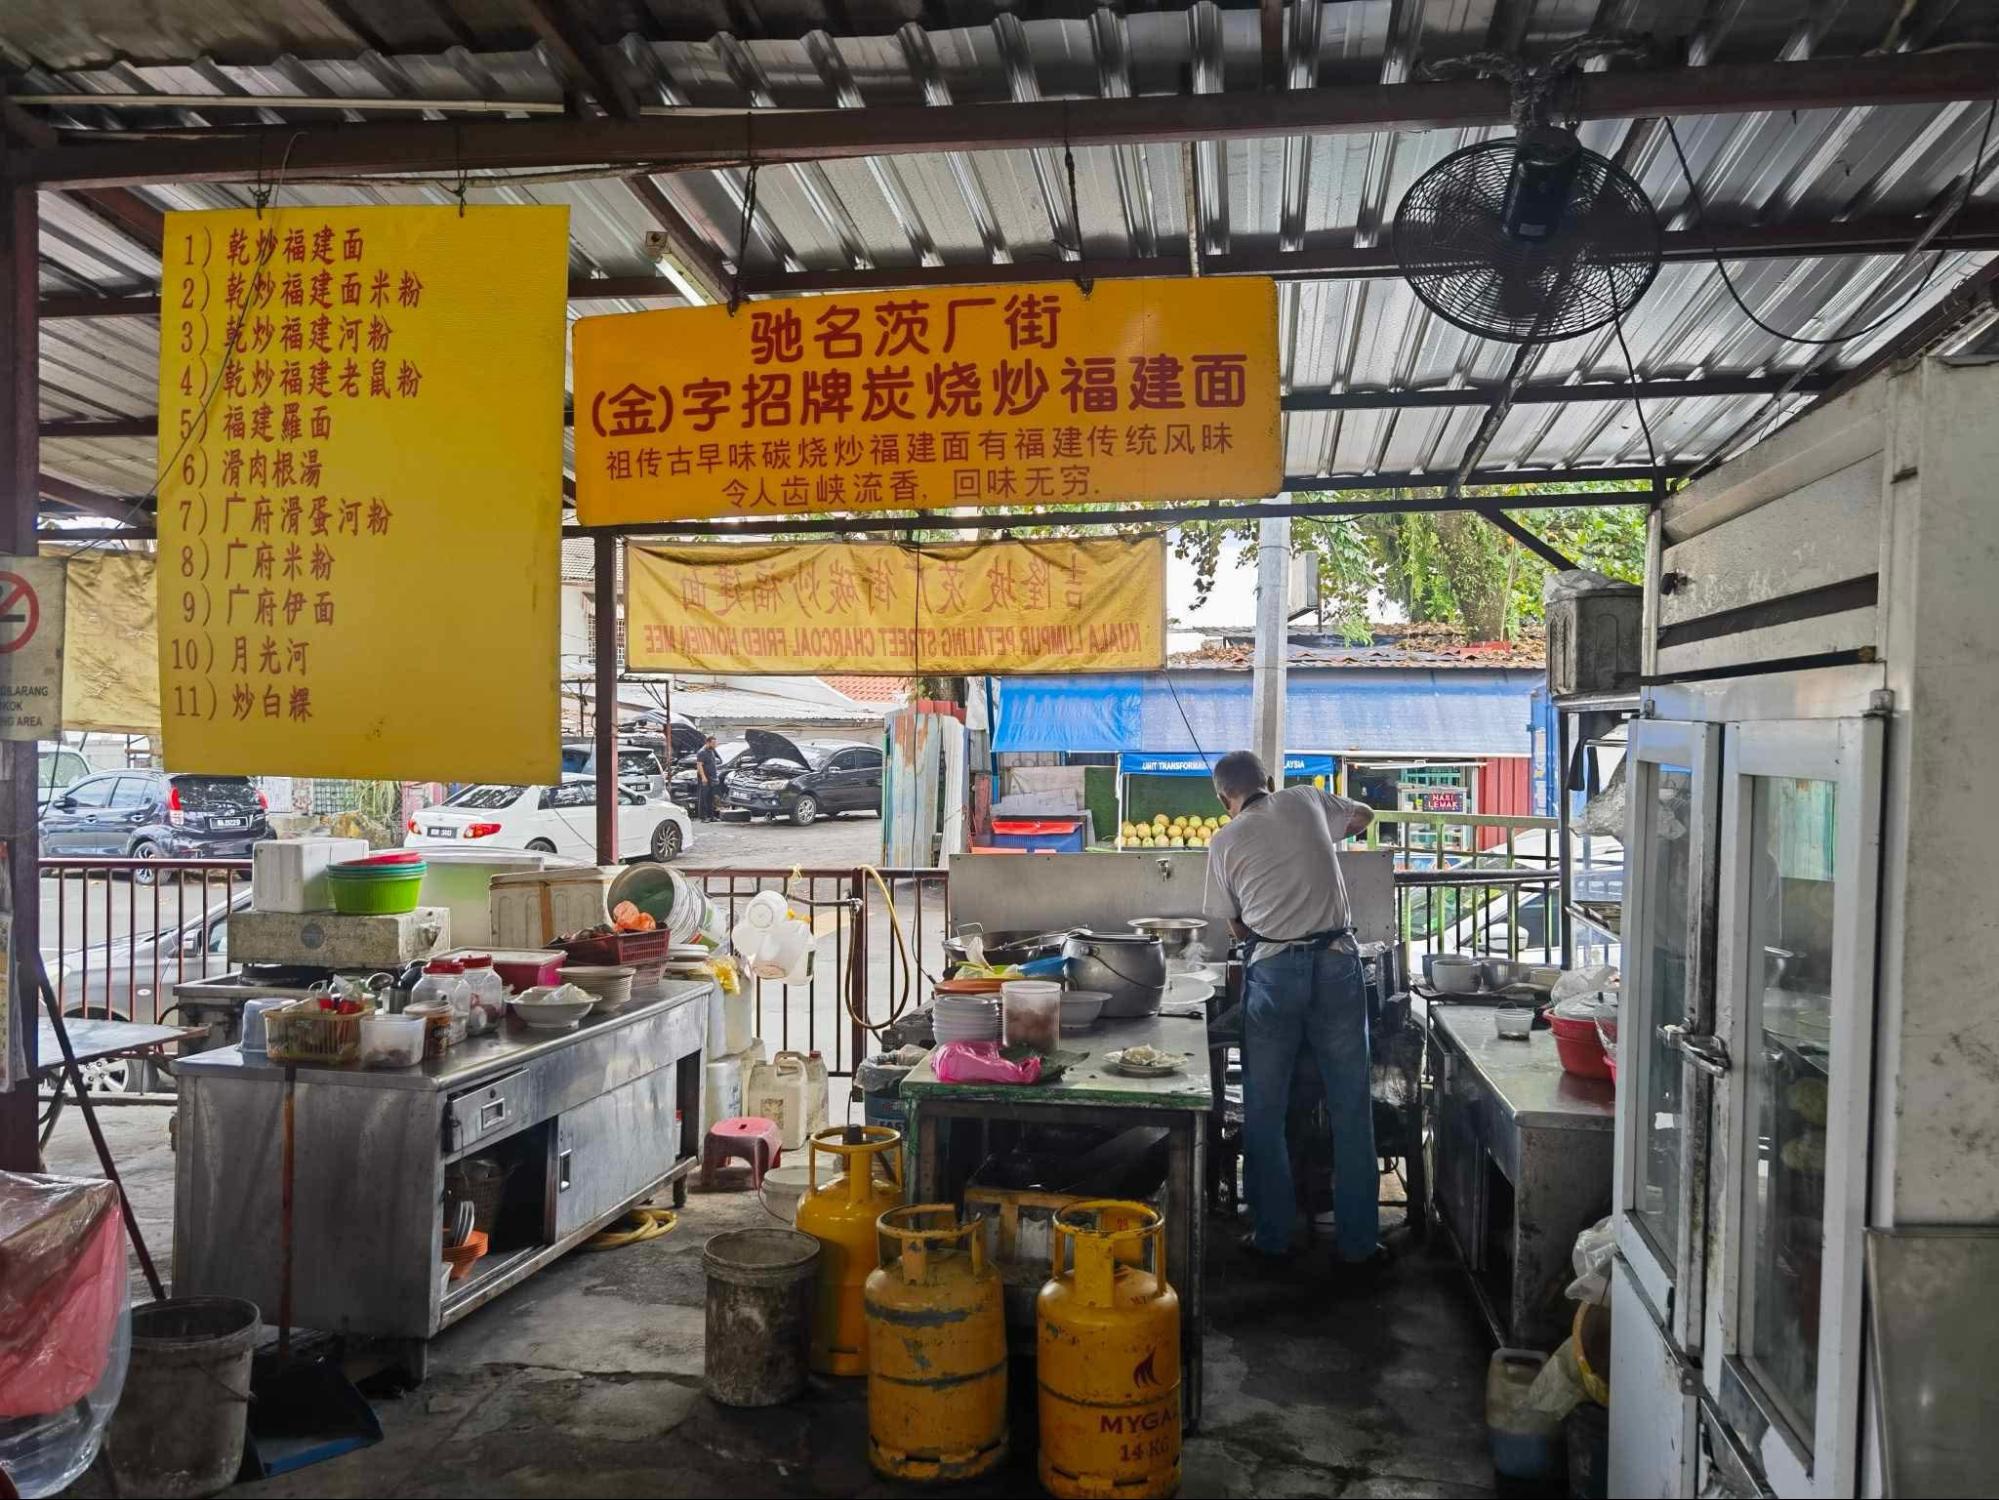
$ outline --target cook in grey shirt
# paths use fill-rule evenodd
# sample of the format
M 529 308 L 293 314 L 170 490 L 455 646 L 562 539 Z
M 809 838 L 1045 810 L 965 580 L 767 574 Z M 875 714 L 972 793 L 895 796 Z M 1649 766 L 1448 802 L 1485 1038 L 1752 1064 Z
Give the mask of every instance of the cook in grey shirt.
M 1217 788 L 1233 818 L 1212 837 L 1208 849 L 1209 911 L 1228 918 L 1238 937 L 1256 936 L 1255 958 L 1261 959 L 1317 934 L 1351 926 L 1352 918 L 1337 853 L 1340 841 L 1365 829 L 1373 819 L 1373 809 L 1307 784 L 1276 790 L 1224 787 L 1221 764 L 1217 765 Z M 1260 776 L 1261 764 L 1245 755 Z

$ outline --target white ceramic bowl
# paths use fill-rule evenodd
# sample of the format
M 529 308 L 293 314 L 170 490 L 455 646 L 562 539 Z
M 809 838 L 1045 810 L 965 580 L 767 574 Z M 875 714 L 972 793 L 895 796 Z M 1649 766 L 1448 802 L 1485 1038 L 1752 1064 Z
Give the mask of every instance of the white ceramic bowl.
M 1062 996 L 1060 1027 L 1062 1032 L 1081 1032 L 1095 1024 L 1110 997 L 1107 991 L 1069 990 Z
M 532 1030 L 565 1030 L 574 1026 L 591 1011 L 596 1001 L 586 996 L 579 998 L 559 996 L 554 987 L 535 987 L 515 997 L 509 1002 L 516 1016 Z

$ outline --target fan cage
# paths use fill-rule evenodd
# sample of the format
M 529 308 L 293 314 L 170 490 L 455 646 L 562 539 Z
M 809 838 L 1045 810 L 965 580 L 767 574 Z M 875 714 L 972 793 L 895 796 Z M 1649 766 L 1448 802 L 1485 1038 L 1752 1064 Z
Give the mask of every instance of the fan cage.
M 1515 159 L 1515 141 L 1510 139 L 1474 145 L 1452 153 L 1419 178 L 1402 200 L 1391 229 L 1392 250 L 1412 290 L 1438 316 L 1469 333 L 1513 343 L 1543 343 L 1572 338 L 1607 325 L 1627 312 L 1648 290 L 1661 262 L 1660 227 L 1651 202 L 1631 175 L 1598 153 L 1579 149 L 1562 230 L 1539 244 L 1516 239 L 1503 228 L 1504 206 Z

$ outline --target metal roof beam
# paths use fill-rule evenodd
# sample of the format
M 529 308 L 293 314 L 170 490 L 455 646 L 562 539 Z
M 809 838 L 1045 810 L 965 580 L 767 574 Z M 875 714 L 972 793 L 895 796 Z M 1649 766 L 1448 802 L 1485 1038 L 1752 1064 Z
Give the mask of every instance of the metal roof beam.
M 1100 280 L 1186 276 L 1189 266 L 1184 254 L 1140 258 L 910 266 L 751 275 L 745 279 L 745 292 L 766 296 L 1072 279 L 1081 274 Z M 1712 231 L 1674 231 L 1662 236 L 1664 258 L 1673 264 L 1710 259 L 1716 248 L 1728 260 L 1803 258 L 1901 253 L 1930 227 L 1930 220 L 1898 217 L 1840 222 L 1712 227 Z M 1299 281 L 1378 278 L 1400 274 L 1387 247 L 1330 246 L 1295 252 L 1256 250 L 1203 260 L 1206 275 L 1259 275 Z M 65 293 L 42 298 L 41 320 L 158 315 L 157 294 L 105 295 Z M 571 300 L 644 298 L 682 302 L 672 283 L 662 276 L 571 277 L 567 294 Z M 1928 242 L 1929 249 L 1999 250 L 1999 208 L 1970 208 Z M 718 264 L 714 274 L 727 283 L 727 273 Z
M 143 497 L 116 497 L 104 494 L 47 473 L 39 475 L 39 492 L 44 497 L 55 500 L 87 514 L 127 524 L 148 515 L 147 503 Z
M 1078 146 L 1462 128 L 1507 123 L 1508 89 L 1496 82 L 1455 80 L 1310 89 L 961 105 L 758 111 L 753 137 L 744 112 L 626 119 L 490 120 L 301 127 L 288 133 L 291 174 L 306 180 L 319 173 L 499 171 L 577 166 L 625 166 L 653 170 L 717 168 L 757 161 L 794 163 L 917 153 L 1012 150 L 1071 142 Z M 1965 49 L 1892 55 L 1594 73 L 1578 80 L 1573 111 L 1580 120 L 1849 108 L 1858 105 L 1930 104 L 1990 98 L 1993 62 L 1988 51 Z M 268 166 L 270 132 L 215 128 L 211 138 L 90 143 L 88 132 L 65 132 L 62 144 L 22 151 L 10 168 L 20 179 L 58 187 L 253 180 Z
M 1809 395 L 1828 389 L 1837 377 L 1836 371 L 1814 371 L 1800 377 L 1783 374 L 1751 374 L 1683 379 L 1573 383 L 1547 382 L 1523 384 L 1513 398 L 1514 404 L 1552 404 L 1627 401 L 1633 399 L 1666 400 L 1772 394 L 1786 389 Z M 1489 406 L 1500 397 L 1498 387 L 1481 386 L 1430 390 L 1293 391 L 1281 398 L 1284 412 L 1425 409 Z M 44 420 L 39 428 L 42 439 L 77 440 L 152 437 L 157 433 L 157 418 L 149 415 L 108 418 L 64 418 Z M 565 426 L 572 422 L 573 414 L 565 411 Z

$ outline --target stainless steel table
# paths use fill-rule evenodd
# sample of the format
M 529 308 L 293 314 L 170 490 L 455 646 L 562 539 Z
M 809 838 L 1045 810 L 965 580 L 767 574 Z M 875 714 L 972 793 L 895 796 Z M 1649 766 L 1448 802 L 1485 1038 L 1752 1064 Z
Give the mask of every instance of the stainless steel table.
M 709 982 L 668 981 L 661 996 L 565 1032 L 528 1032 L 510 1019 L 494 1036 L 470 1039 L 435 1061 L 401 1071 L 283 1065 L 232 1046 L 174 1061 L 178 1083 L 174 1295 L 234 1295 L 254 1301 L 274 1320 L 281 1293 L 282 1121 L 289 1074 L 295 1137 L 292 1239 L 294 1321 L 308 1328 L 404 1340 L 412 1374 L 422 1375 L 424 1340 L 541 1268 L 670 1182 L 681 1202 L 685 1176 L 698 1162 Z M 443 1280 L 442 1216 L 447 1168 L 476 1155 L 506 1168 L 509 1200 L 494 1228 L 493 1247 L 465 1281 Z
M 1163 1125 L 1167 1130 L 1168 1166 L 1165 1201 L 1167 1278 L 1179 1295 L 1182 1314 L 1183 1421 L 1189 1431 L 1199 1426 L 1202 1390 L 1201 1306 L 1202 1302 L 1204 1153 L 1208 1115 L 1214 1100 L 1204 1017 L 1154 1017 L 1141 1020 L 1103 1022 L 1087 1033 L 1061 1037 L 1061 1050 L 1089 1054 L 1053 1083 L 1030 1086 L 939 1082 L 933 1070 L 934 1053 L 903 1079 L 900 1094 L 906 1109 L 906 1144 L 912 1166 L 914 1201 L 957 1201 L 962 1183 L 946 1181 L 944 1137 L 956 1120 L 1001 1120 L 1019 1123 L 1102 1126 L 1114 1129 Z M 1100 1063 L 1105 1052 L 1140 1044 L 1188 1055 L 1186 1071 L 1161 1078 L 1132 1078 L 1109 1072 Z
M 1567 1334 L 1572 1310 L 1561 1293 L 1572 1276 L 1571 1254 L 1576 1234 L 1610 1212 L 1614 1150 L 1614 1089 L 1609 1081 L 1578 1078 L 1563 1071 L 1550 1032 L 1536 1029 L 1526 1041 L 1498 1039 L 1491 1005 L 1431 1003 L 1426 1011 L 1431 1034 L 1432 1135 L 1435 1205 L 1466 1267 L 1494 1335 L 1502 1345 L 1551 1349 Z

